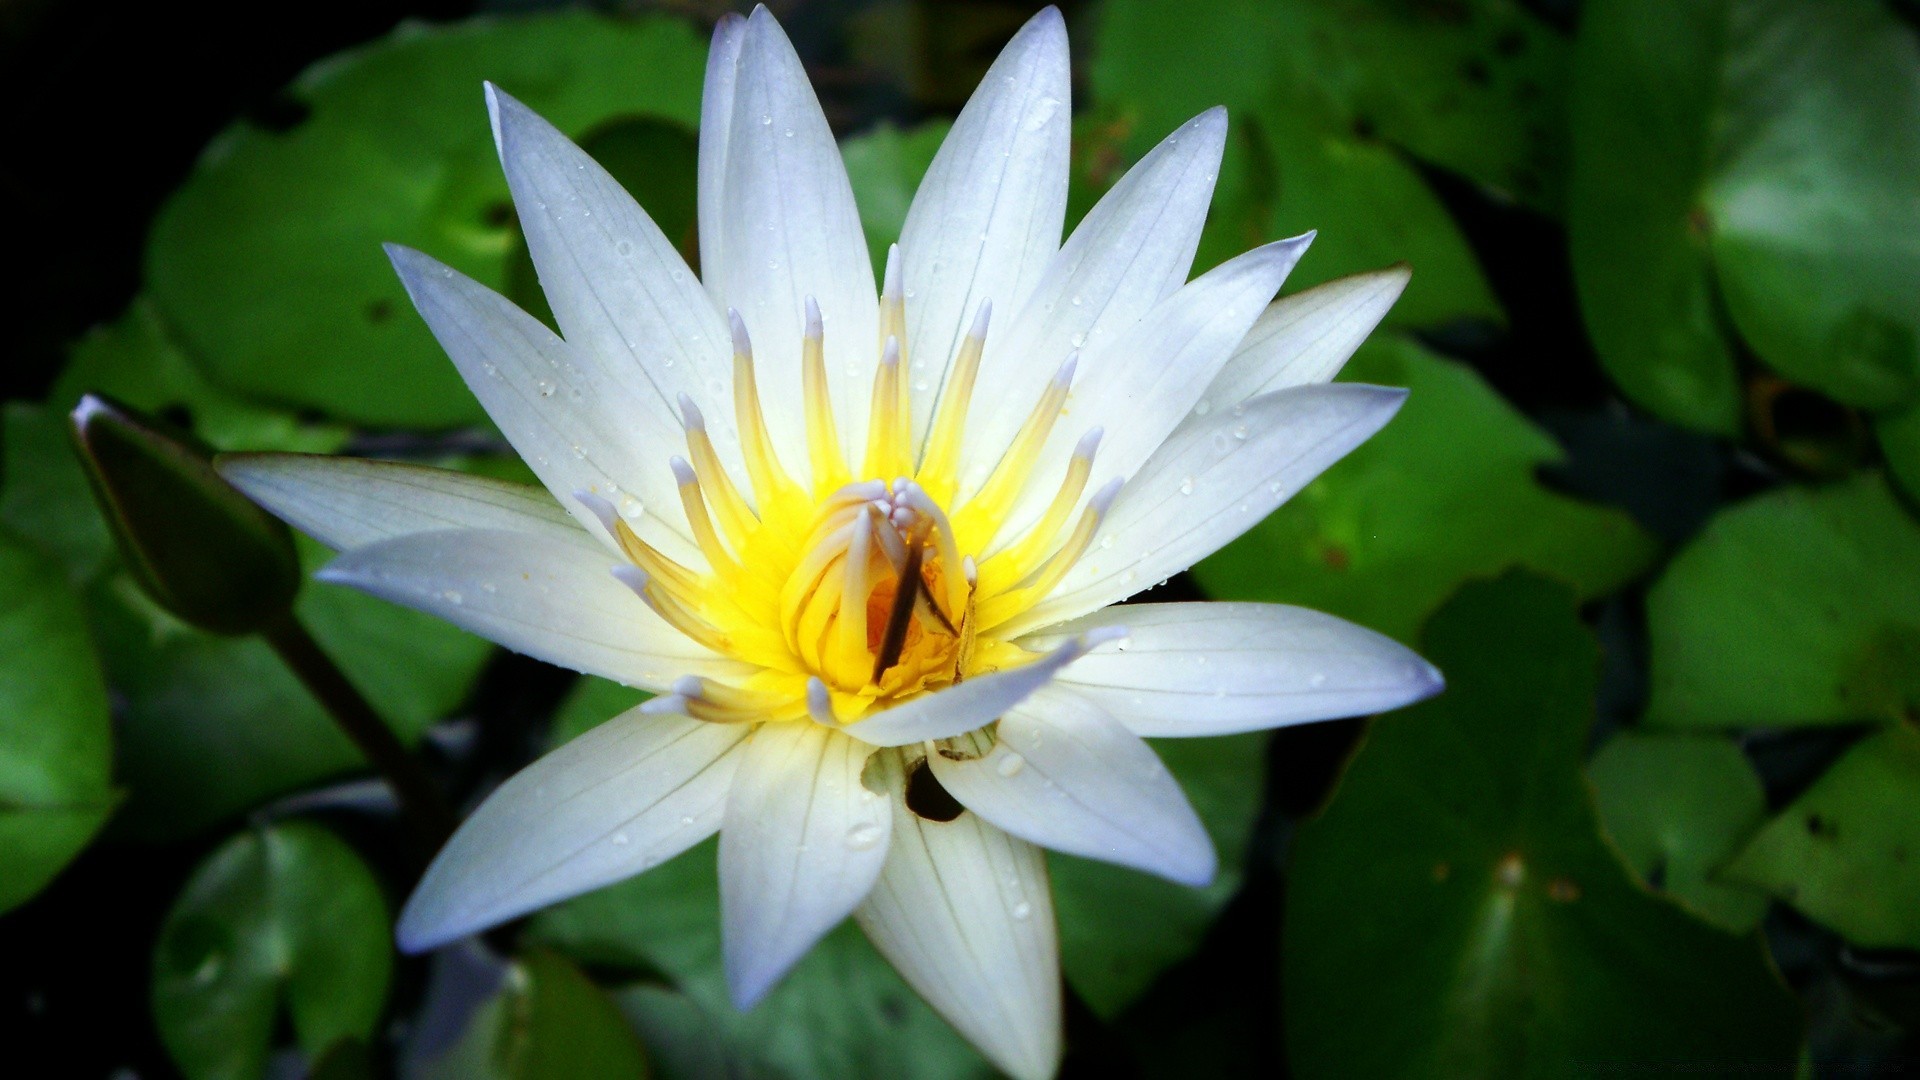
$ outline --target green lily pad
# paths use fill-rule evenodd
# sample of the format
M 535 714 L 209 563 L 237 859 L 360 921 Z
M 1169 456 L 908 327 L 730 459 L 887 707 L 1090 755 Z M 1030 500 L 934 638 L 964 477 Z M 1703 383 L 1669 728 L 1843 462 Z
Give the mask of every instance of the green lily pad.
M 378 881 L 354 851 L 321 827 L 297 822 L 242 833 L 221 846 L 196 870 L 161 928 L 155 951 L 152 1003 L 161 1037 L 176 1065 L 191 1080 L 243 1080 L 265 1076 L 279 1015 L 284 1006 L 299 1044 L 311 1062 L 343 1038 L 370 1039 L 384 1007 L 392 968 L 388 914 Z
M 1400 70 L 1409 61 L 1442 66 L 1481 48 L 1471 34 L 1446 27 L 1415 4 L 1393 5 L 1357 19 L 1344 0 L 1320 0 L 1284 5 L 1235 0 L 1195 7 L 1142 0 L 1110 0 L 1101 7 L 1089 72 L 1095 104 L 1128 127 L 1123 156 L 1135 160 L 1186 120 L 1215 105 L 1227 105 L 1233 122 L 1213 204 L 1194 268 L 1201 270 L 1267 240 L 1318 228 L 1315 248 L 1291 279 L 1298 288 L 1403 260 L 1416 267 L 1415 277 L 1388 320 L 1403 325 L 1429 325 L 1461 318 L 1500 319 L 1500 310 L 1460 232 L 1418 173 L 1388 141 L 1403 137 L 1444 164 L 1511 177 L 1544 168 L 1512 158 L 1519 144 L 1550 143 L 1515 130 L 1495 91 L 1471 87 L 1453 95 L 1451 110 Z M 1552 36 L 1536 27 L 1511 3 L 1489 0 L 1464 6 L 1503 12 L 1486 27 L 1528 25 L 1526 39 L 1544 57 Z M 1488 48 L 1488 71 L 1507 66 Z
M 1673 728 L 1793 726 L 1900 720 L 1920 705 L 1920 526 L 1899 505 L 1881 478 L 1865 475 L 1822 489 L 1781 488 L 1721 512 L 1671 564 L 1648 596 L 1651 677 L 1648 723 Z
M 408 303 L 380 248 L 383 241 L 415 245 L 494 288 L 503 287 L 517 235 L 507 188 L 495 156 L 480 87 L 492 79 L 571 135 L 581 135 L 619 116 L 649 116 L 696 125 L 706 49 L 688 23 L 665 16 L 616 21 L 578 11 L 474 21 L 443 27 L 409 24 L 385 40 L 333 57 L 308 70 L 288 88 L 282 124 L 240 123 L 220 136 L 157 218 L 147 254 L 146 270 L 155 304 L 215 382 L 247 397 L 313 408 L 340 419 L 378 425 L 433 427 L 482 422 L 482 412 Z
M 1857 944 L 1871 947 L 1920 948 L 1920 807 L 1920 731 L 1903 725 L 1872 735 L 1849 750 L 1818 781 L 1760 831 L 1724 872 L 1727 878 L 1764 889 Z
M 1200 583 L 1216 598 L 1294 603 L 1334 613 L 1410 643 L 1423 620 L 1463 581 L 1519 566 L 1565 580 L 1585 599 L 1609 593 L 1637 575 L 1652 560 L 1656 544 L 1624 513 L 1555 494 L 1539 484 L 1535 471 L 1562 458 L 1560 448 L 1465 366 L 1432 354 L 1410 340 L 1382 335 L 1364 345 L 1341 378 L 1411 388 L 1407 404 L 1388 426 L 1244 536 L 1193 568 Z
M 1723 738 L 1652 735 L 1624 732 L 1611 738 L 1587 767 L 1606 832 L 1641 879 L 1651 883 L 1709 921 L 1738 932 L 1757 928 L 1767 908 L 1766 895 L 1716 880 L 1716 873 L 1757 830 L 1766 817 L 1765 795 L 1759 778 L 1737 745 Z
M 915 192 L 952 124 L 945 121 L 932 121 L 907 130 L 886 123 L 840 144 L 874 267 L 885 268 L 888 247 L 898 240 Z
M 1877 417 L 1874 426 L 1875 434 L 1887 463 L 1888 471 L 1910 498 L 1920 500 L 1920 404 Z
M 1913 199 L 1913 177 L 1920 172 L 1920 52 L 1910 31 L 1876 0 L 1724 0 L 1675 8 L 1658 0 L 1598 0 L 1584 10 L 1573 99 L 1573 170 L 1569 201 L 1573 263 L 1588 323 L 1602 360 L 1629 396 L 1670 421 L 1728 435 L 1739 431 L 1740 396 L 1728 322 L 1763 361 L 1789 378 L 1850 404 L 1884 409 L 1920 396 L 1920 322 L 1911 299 L 1920 287 L 1920 205 Z
M 78 599 L 55 563 L 13 535 L 0 531 L 0 913 L 13 908 L 40 891 L 93 838 L 118 800 L 109 783 L 112 754 L 106 690 Z
M 1376 722 L 1327 811 L 1300 829 L 1291 864 L 1284 936 L 1284 1008 L 1290 1058 L 1297 1077 L 1559 1077 L 1660 1063 L 1710 1062 L 1726 1070 L 1791 1069 L 1799 1058 L 1800 1005 L 1769 965 L 1760 940 L 1719 930 L 1641 888 L 1603 839 L 1580 769 L 1596 684 L 1597 653 L 1593 637 L 1578 620 L 1573 591 L 1528 575 L 1466 586 L 1429 624 L 1423 651 L 1450 675 L 1447 694 Z
M 534 949 L 509 966 L 500 991 L 475 1010 L 459 1040 L 446 1053 L 425 1064 L 419 1073 L 421 1080 L 643 1080 L 652 1075 L 644 1049 L 612 999 L 566 959 L 548 950 Z

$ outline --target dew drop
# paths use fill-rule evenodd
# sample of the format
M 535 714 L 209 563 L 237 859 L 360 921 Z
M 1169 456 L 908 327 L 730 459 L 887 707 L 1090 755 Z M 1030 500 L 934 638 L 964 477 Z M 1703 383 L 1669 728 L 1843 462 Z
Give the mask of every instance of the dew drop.
M 1211 410 L 1211 402 L 1205 399 L 1201 399 L 1194 407 L 1194 414 L 1197 416 L 1206 416 Z
M 1025 765 L 1025 760 L 1019 753 L 1007 751 L 1000 755 L 995 767 L 996 772 L 1003 778 L 1012 778 L 1021 772 Z
M 773 119 L 770 114 L 763 114 L 761 123 L 766 126 L 770 126 Z
M 449 589 L 442 592 L 442 597 L 448 602 L 455 605 L 461 605 L 464 601 L 464 597 L 462 593 L 456 590 Z
M 623 257 L 631 256 L 633 249 L 632 244 L 628 241 L 623 239 L 615 243 L 615 250 L 617 254 Z
M 689 815 L 683 815 L 680 820 L 680 825 L 683 827 L 691 827 L 694 823 L 694 818 Z
M 631 494 L 622 494 L 616 506 L 621 517 L 631 522 L 639 519 L 644 514 L 644 507 L 640 500 Z
M 1215 432 L 1212 438 L 1212 445 L 1217 452 L 1223 452 L 1227 450 L 1230 444 L 1226 434 L 1221 432 Z
M 1010 913 L 1015 920 L 1025 920 L 1031 916 L 1032 912 L 1032 905 L 1023 900 L 1016 903 L 1010 908 Z
M 1250 429 L 1246 424 L 1236 425 L 1232 432 L 1234 439 L 1243 441 L 1249 437 Z
M 626 845 L 630 842 L 628 835 L 623 832 L 616 832 L 609 837 L 610 841 L 613 845 L 620 846 Z
M 1327 681 L 1327 676 L 1323 673 L 1314 673 L 1308 680 L 1310 687 L 1318 688 L 1324 685 Z
M 1179 486 L 1179 490 L 1182 495 L 1191 495 L 1195 489 L 1195 482 L 1194 478 L 1190 476 L 1185 476 L 1182 480 Z
M 1083 297 L 1080 295 L 1074 295 L 1071 299 L 1071 304 L 1074 306 L 1082 306 L 1083 302 Z
M 671 279 L 676 282 L 684 280 L 685 276 L 685 271 L 678 269 L 673 269 L 670 275 Z
M 878 844 L 882 835 L 882 829 L 878 824 L 865 823 L 854 826 L 846 835 L 846 845 L 850 850 L 861 851 L 870 850 Z
M 789 138 L 794 137 L 794 130 L 789 128 L 784 130 L 783 133 L 784 137 Z
M 549 381 L 542 380 L 537 382 L 537 389 L 541 396 L 546 397 L 551 397 L 555 393 L 557 388 L 555 384 Z

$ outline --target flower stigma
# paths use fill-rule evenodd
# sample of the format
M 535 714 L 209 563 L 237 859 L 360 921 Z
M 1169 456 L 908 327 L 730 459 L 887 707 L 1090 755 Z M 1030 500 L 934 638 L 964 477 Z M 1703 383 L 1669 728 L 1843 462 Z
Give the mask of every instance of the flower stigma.
M 1089 547 L 1121 484 L 1117 478 L 1082 503 L 1101 433 L 1096 427 L 1081 438 L 1047 509 L 1021 530 L 1009 526 L 1042 449 L 1065 412 L 1077 361 L 1067 356 L 993 469 L 975 490 L 961 492 L 961 445 L 991 316 L 991 303 L 982 303 L 956 354 L 945 386 L 917 454 L 896 247 L 889 251 L 868 434 L 854 468 L 832 410 L 819 305 L 807 298 L 802 353 L 806 463 L 782 461 L 767 429 L 748 328 L 737 311 L 728 311 L 733 343 L 734 408 L 746 476 L 733 476 L 716 451 L 700 408 L 684 393 L 678 400 L 688 453 L 669 462 L 691 533 L 707 566 L 700 570 L 677 562 L 640 537 L 603 497 L 582 490 L 574 495 L 618 541 L 629 562 L 613 572 L 668 624 L 717 653 L 741 662 L 736 677 L 684 677 L 646 709 L 717 722 L 805 720 L 838 726 L 978 675 L 1031 662 L 1040 656 L 994 633 L 1045 597 Z

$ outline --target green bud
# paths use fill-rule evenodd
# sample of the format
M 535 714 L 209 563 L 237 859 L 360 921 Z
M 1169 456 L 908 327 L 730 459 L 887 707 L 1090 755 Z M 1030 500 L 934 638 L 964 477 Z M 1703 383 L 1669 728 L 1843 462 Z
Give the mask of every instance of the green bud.
M 126 564 L 153 599 L 173 615 L 199 628 L 223 634 L 252 633 L 288 611 L 302 579 L 290 530 L 219 477 L 210 465 L 210 450 L 190 436 L 105 397 L 87 394 L 71 414 L 76 450 Z

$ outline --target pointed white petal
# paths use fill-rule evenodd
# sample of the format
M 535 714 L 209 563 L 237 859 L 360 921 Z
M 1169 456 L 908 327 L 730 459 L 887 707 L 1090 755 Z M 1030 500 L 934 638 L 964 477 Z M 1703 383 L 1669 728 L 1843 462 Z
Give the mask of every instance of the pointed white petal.
M 929 740 L 953 737 L 982 727 L 1047 683 L 1096 644 L 1118 637 L 1124 632 L 1110 629 L 1094 636 L 1076 638 L 1057 645 L 1050 653 L 1022 666 L 971 677 L 947 689 L 929 693 L 863 719 L 842 729 L 846 734 L 874 746 L 897 747 Z
M 790 468 L 799 469 L 804 437 L 801 349 L 807 296 L 815 296 L 822 314 L 829 387 L 844 446 L 863 446 L 872 378 L 878 362 L 878 301 L 870 259 L 842 157 L 797 56 L 775 19 L 761 6 L 747 20 L 735 82 L 720 210 L 721 245 L 717 264 L 703 269 L 724 304 L 739 311 L 750 334 L 767 421 L 777 447 L 791 450 Z
M 718 283 L 724 257 L 722 249 L 722 215 L 736 80 L 747 23 L 744 17 L 731 13 L 722 16 L 715 27 L 705 75 L 698 138 L 697 191 L 697 225 L 703 280 L 719 311 L 724 308 Z
M 617 387 L 623 398 L 645 410 L 625 418 L 642 457 L 656 463 L 684 450 L 677 401 L 682 392 L 711 406 L 709 431 L 727 464 L 738 464 L 737 437 L 732 426 L 730 334 L 723 318 L 671 242 L 619 182 L 563 134 L 512 97 L 490 85 L 486 88 L 500 156 L 538 276 L 558 325 L 580 365 L 593 365 L 592 384 Z
M 541 488 L 447 470 L 396 462 L 289 453 L 221 454 L 215 464 L 222 477 L 269 511 L 337 552 L 413 533 L 468 528 L 528 533 L 579 546 L 597 554 L 601 551 L 590 535 Z
M 1405 401 L 1405 390 L 1350 384 L 1302 386 L 1257 397 L 1238 408 L 1185 421 L 1120 493 L 1105 520 L 1102 539 L 1070 570 L 1052 596 L 1007 625 L 1011 637 L 1105 607 L 1186 569 L 1251 528 L 1320 473 L 1382 427 Z
M 738 666 L 698 645 L 659 619 L 640 599 L 610 576 L 614 558 L 598 550 L 525 533 L 465 529 L 411 534 L 359 547 L 341 555 L 316 575 L 318 580 L 347 586 L 439 617 L 510 649 L 558 665 L 658 692 L 685 674 L 731 676 Z
M 1411 276 L 1409 268 L 1402 266 L 1337 279 L 1277 300 L 1258 318 L 1202 400 L 1209 410 L 1226 408 L 1258 395 L 1294 386 L 1330 381 L 1398 299 Z
M 1138 162 L 1085 217 L 1052 260 L 1021 307 L 993 297 L 1007 328 L 987 339 L 979 386 L 994 388 L 994 401 L 1011 403 L 1009 408 L 987 407 L 984 400 L 968 413 L 965 444 L 968 490 L 990 469 L 1059 365 L 1072 350 L 1093 347 L 1128 330 L 1186 280 L 1214 186 L 1226 134 L 1226 110 L 1213 109 L 1189 122 Z
M 1276 292 L 1313 237 L 1309 234 L 1257 248 L 1213 269 L 1166 299 L 1130 330 L 1083 353 L 1062 424 L 1058 423 L 1033 468 L 1033 476 L 1050 478 L 1065 475 L 1070 457 L 1086 432 L 1096 427 L 1105 429 L 1087 487 L 1094 492 L 1111 479 L 1133 475 L 1189 413 Z M 1028 484 L 999 543 L 1012 543 L 1021 529 L 1041 514 L 1055 494 L 1046 482 Z
M 430 949 L 558 901 L 640 873 L 692 846 L 718 829 L 746 728 L 628 710 L 541 758 L 505 782 L 466 820 L 433 862 L 401 914 L 396 935 L 403 950 L 414 952 Z
M 862 785 L 861 774 L 872 748 L 808 721 L 761 724 L 748 744 L 725 811 L 719 855 L 724 957 L 728 984 L 735 1004 L 743 1010 L 756 1003 L 803 954 L 868 896 L 886 858 L 893 820 L 888 799 Z
M 893 844 L 880 879 L 854 916 L 869 938 L 918 993 L 998 1067 L 1017 1080 L 1050 1080 L 1058 1066 L 1062 1035 L 1061 996 L 1055 919 L 1044 858 L 1039 848 L 1012 837 L 968 812 L 945 824 L 923 819 L 905 808 L 895 787 Z
M 1211 736 L 1383 712 L 1430 697 L 1444 688 L 1441 673 L 1411 650 L 1381 634 L 1321 612 L 1283 605 L 1214 602 L 1134 605 L 1106 609 L 1023 640 L 1026 648 L 1050 648 L 1070 636 L 1124 623 L 1130 635 L 1126 641 L 1097 648 L 1058 678 L 1056 685 L 1096 703 L 1137 735 L 1149 737 Z
M 931 164 L 913 200 L 900 239 L 904 287 L 911 297 L 907 354 L 917 386 L 929 371 L 937 388 L 982 302 L 991 302 L 1002 311 L 1016 313 L 1059 247 L 1067 197 L 1070 130 L 1070 66 L 1064 21 L 1057 9 L 1049 7 L 1033 17 L 1004 49 L 958 117 Z M 936 395 L 915 395 L 916 431 L 925 431 Z
M 1090 699 L 1050 686 L 1007 712 L 998 723 L 996 745 L 982 757 L 956 761 L 936 752 L 927 759 L 940 783 L 961 803 L 1000 829 L 1044 847 L 1145 870 L 1185 885 L 1200 886 L 1210 882 L 1218 866 L 1211 840 L 1180 787 L 1150 747 Z
M 695 546 L 670 473 L 650 443 L 636 437 L 635 416 L 645 415 L 646 403 L 595 364 L 580 362 L 574 350 L 539 322 L 496 293 L 422 253 L 391 244 L 387 251 L 415 306 L 490 416 L 556 499 L 567 505 L 575 491 L 587 490 L 613 501 L 625 493 L 637 498 L 642 510 L 628 518 L 637 533 L 676 559 L 704 566 Z

